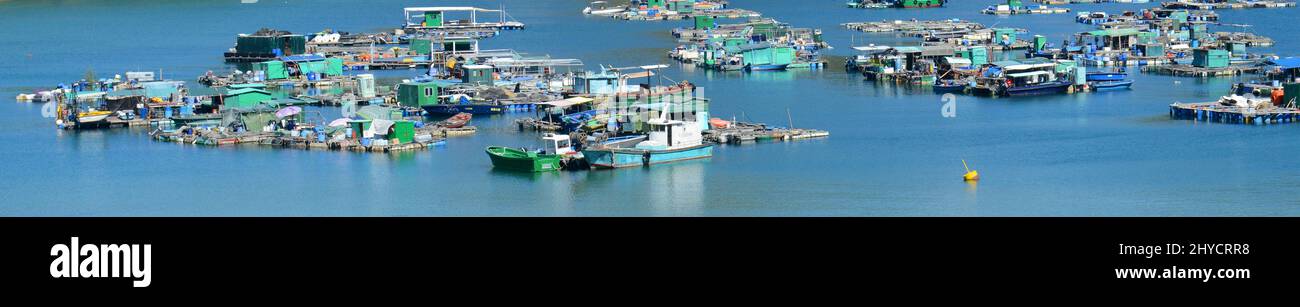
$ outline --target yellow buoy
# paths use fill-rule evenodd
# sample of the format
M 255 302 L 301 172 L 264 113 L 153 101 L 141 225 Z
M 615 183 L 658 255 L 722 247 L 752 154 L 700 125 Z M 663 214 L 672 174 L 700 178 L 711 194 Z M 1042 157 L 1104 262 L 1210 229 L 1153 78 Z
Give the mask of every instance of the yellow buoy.
M 963 176 L 964 181 L 977 181 L 980 179 L 979 175 L 977 171 L 970 170 L 965 160 L 964 159 L 962 160 L 963 164 L 964 169 L 965 168 L 966 172 Z

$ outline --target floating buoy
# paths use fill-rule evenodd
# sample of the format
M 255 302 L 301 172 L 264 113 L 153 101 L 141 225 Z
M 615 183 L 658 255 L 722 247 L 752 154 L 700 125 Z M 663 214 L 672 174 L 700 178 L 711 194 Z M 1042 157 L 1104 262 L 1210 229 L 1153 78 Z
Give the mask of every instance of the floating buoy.
M 966 172 L 963 176 L 964 181 L 978 181 L 980 178 L 978 172 L 973 170 L 970 170 L 965 160 L 964 159 L 962 160 L 963 164 L 964 169 L 965 168 Z

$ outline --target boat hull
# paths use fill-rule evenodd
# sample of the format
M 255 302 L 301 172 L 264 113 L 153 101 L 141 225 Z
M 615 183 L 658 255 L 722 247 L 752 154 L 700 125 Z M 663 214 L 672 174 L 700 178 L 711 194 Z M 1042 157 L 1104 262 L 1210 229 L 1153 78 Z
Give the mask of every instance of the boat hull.
M 591 166 L 597 168 L 615 168 L 645 166 L 697 159 L 708 158 L 712 156 L 713 145 L 698 145 L 684 148 L 667 150 L 649 150 L 629 148 L 609 148 L 584 150 L 583 155 Z
M 510 148 L 498 147 L 488 147 L 486 151 L 490 158 L 494 168 L 516 171 L 529 172 L 540 172 L 557 171 L 561 169 L 562 156 L 554 155 L 530 153 Z
M 1093 89 L 1098 91 L 1103 90 L 1129 89 L 1133 83 L 1132 81 L 1109 81 L 1107 82 L 1096 82 L 1091 85 Z
M 93 124 L 103 122 L 107 119 L 109 115 L 105 114 L 106 115 L 94 115 L 78 117 L 76 121 L 80 124 Z
M 957 93 L 964 92 L 966 85 L 954 85 L 936 84 L 932 86 L 932 87 L 935 92 L 940 93 Z
M 1086 76 L 1086 81 L 1093 82 L 1116 81 L 1124 81 L 1127 77 L 1127 73 L 1088 73 Z
M 503 106 L 491 104 L 440 104 L 438 105 L 430 105 L 422 107 L 424 110 L 432 115 L 455 115 L 461 113 L 467 113 L 475 115 L 482 115 L 499 114 L 503 113 L 505 108 Z
M 1005 94 L 1008 96 L 1027 96 L 1044 95 L 1065 93 L 1072 84 L 1067 82 L 1060 82 L 1056 83 L 1043 84 L 1030 86 L 1014 87 L 1006 89 Z
M 763 65 L 754 65 L 746 66 L 745 69 L 749 71 L 777 71 L 786 70 L 790 64 L 782 64 L 778 65 L 774 64 L 767 64 Z

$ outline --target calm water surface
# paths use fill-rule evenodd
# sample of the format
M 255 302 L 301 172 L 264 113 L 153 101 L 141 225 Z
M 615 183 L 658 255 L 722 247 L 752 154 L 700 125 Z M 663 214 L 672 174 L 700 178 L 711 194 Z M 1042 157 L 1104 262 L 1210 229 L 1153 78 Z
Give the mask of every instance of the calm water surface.
M 516 132 L 510 116 L 474 119 L 481 132 L 473 137 L 450 139 L 447 146 L 426 152 L 390 155 L 266 149 L 257 147 L 207 148 L 150 141 L 143 130 L 61 132 L 40 115 L 40 105 L 11 102 L 16 94 L 79 78 L 90 68 L 102 77 L 128 70 L 160 70 L 168 78 L 191 80 L 208 70 L 226 71 L 220 54 L 233 44 L 235 35 L 270 27 L 305 33 L 329 28 L 345 31 L 379 31 L 401 23 L 401 7 L 430 5 L 429 1 L 264 1 L 252 5 L 229 1 L 0 1 L 0 100 L 0 181 L 0 215 L 19 216 L 1300 216 L 1300 146 L 1297 125 L 1258 127 L 1168 120 L 1166 111 L 1170 101 L 1209 101 L 1227 92 L 1233 78 L 1203 80 L 1138 74 L 1132 91 L 1010 99 L 959 97 L 957 118 L 940 116 L 941 97 L 927 91 L 870 84 L 840 70 L 718 74 L 675 65 L 664 75 L 704 86 L 716 116 L 786 125 L 788 109 L 796 126 L 830 130 L 831 138 L 801 142 L 719 147 L 714 158 L 645 169 L 529 174 L 492 171 L 484 146 L 534 144 L 537 134 Z M 483 48 L 512 48 L 529 54 L 581 59 L 592 69 L 598 64 L 628 66 L 671 62 L 664 52 L 676 44 L 667 32 L 688 22 L 625 22 L 579 14 L 586 1 L 438 1 L 438 5 L 502 6 L 530 28 L 483 41 Z M 1028 29 L 1055 42 L 1090 27 L 1073 22 L 1073 14 L 1002 17 L 978 15 L 978 9 L 997 1 L 960 0 L 946 8 L 923 10 L 857 10 L 843 8 L 843 1 L 733 1 L 733 6 L 755 10 L 800 27 L 820 27 L 835 48 L 827 53 L 837 68 L 853 43 L 897 44 L 908 39 L 851 32 L 838 27 L 845 22 L 903 18 L 959 18 Z M 1247 30 L 1274 37 L 1278 46 L 1259 51 L 1294 57 L 1300 38 L 1283 23 L 1296 9 L 1221 11 L 1224 22 L 1256 24 Z M 1077 10 L 1137 10 L 1150 4 L 1069 5 Z M 961 182 L 963 158 L 985 177 L 978 185 Z M 387 71 L 379 75 L 390 80 L 413 76 L 418 71 Z

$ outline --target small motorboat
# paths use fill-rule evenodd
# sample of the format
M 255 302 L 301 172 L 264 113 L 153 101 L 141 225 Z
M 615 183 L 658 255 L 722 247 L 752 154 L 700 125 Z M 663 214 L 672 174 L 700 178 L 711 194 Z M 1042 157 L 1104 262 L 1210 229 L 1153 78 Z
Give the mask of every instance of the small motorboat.
M 77 122 L 80 124 L 88 124 L 97 123 L 105 121 L 108 117 L 114 114 L 114 112 L 108 111 L 88 111 L 78 113 L 77 118 Z
M 609 4 L 605 1 L 592 1 L 588 7 L 584 8 L 583 13 L 591 15 L 613 15 L 621 12 L 626 11 L 626 7 L 614 6 Z
M 940 93 L 947 93 L 962 92 L 965 90 L 967 83 L 955 80 L 937 80 L 932 86 L 934 91 Z
M 1108 90 L 1119 89 L 1129 89 L 1133 83 L 1133 81 L 1127 80 L 1123 80 L 1119 81 L 1108 81 L 1094 82 L 1090 83 L 1090 85 L 1094 91 Z
M 489 147 L 485 150 L 492 161 L 493 167 L 508 170 L 530 172 L 539 172 L 558 171 L 562 169 L 566 156 L 578 153 L 572 147 L 569 135 L 552 134 L 548 133 L 544 135 L 542 139 L 545 143 L 546 149 L 536 151 L 495 146 Z
M 487 148 L 486 151 L 492 161 L 493 167 L 502 169 L 518 171 L 531 172 L 559 171 L 561 167 L 562 155 L 544 154 L 532 151 L 526 151 L 519 149 L 504 147 L 493 146 Z
M 709 121 L 710 126 L 717 129 L 728 128 L 731 124 L 731 122 L 729 121 L 724 120 L 720 118 L 710 118 Z
M 459 128 L 463 127 L 468 124 L 471 120 L 473 115 L 470 113 L 466 113 L 462 112 L 452 116 L 449 118 L 438 123 L 437 125 L 441 127 L 450 128 Z

